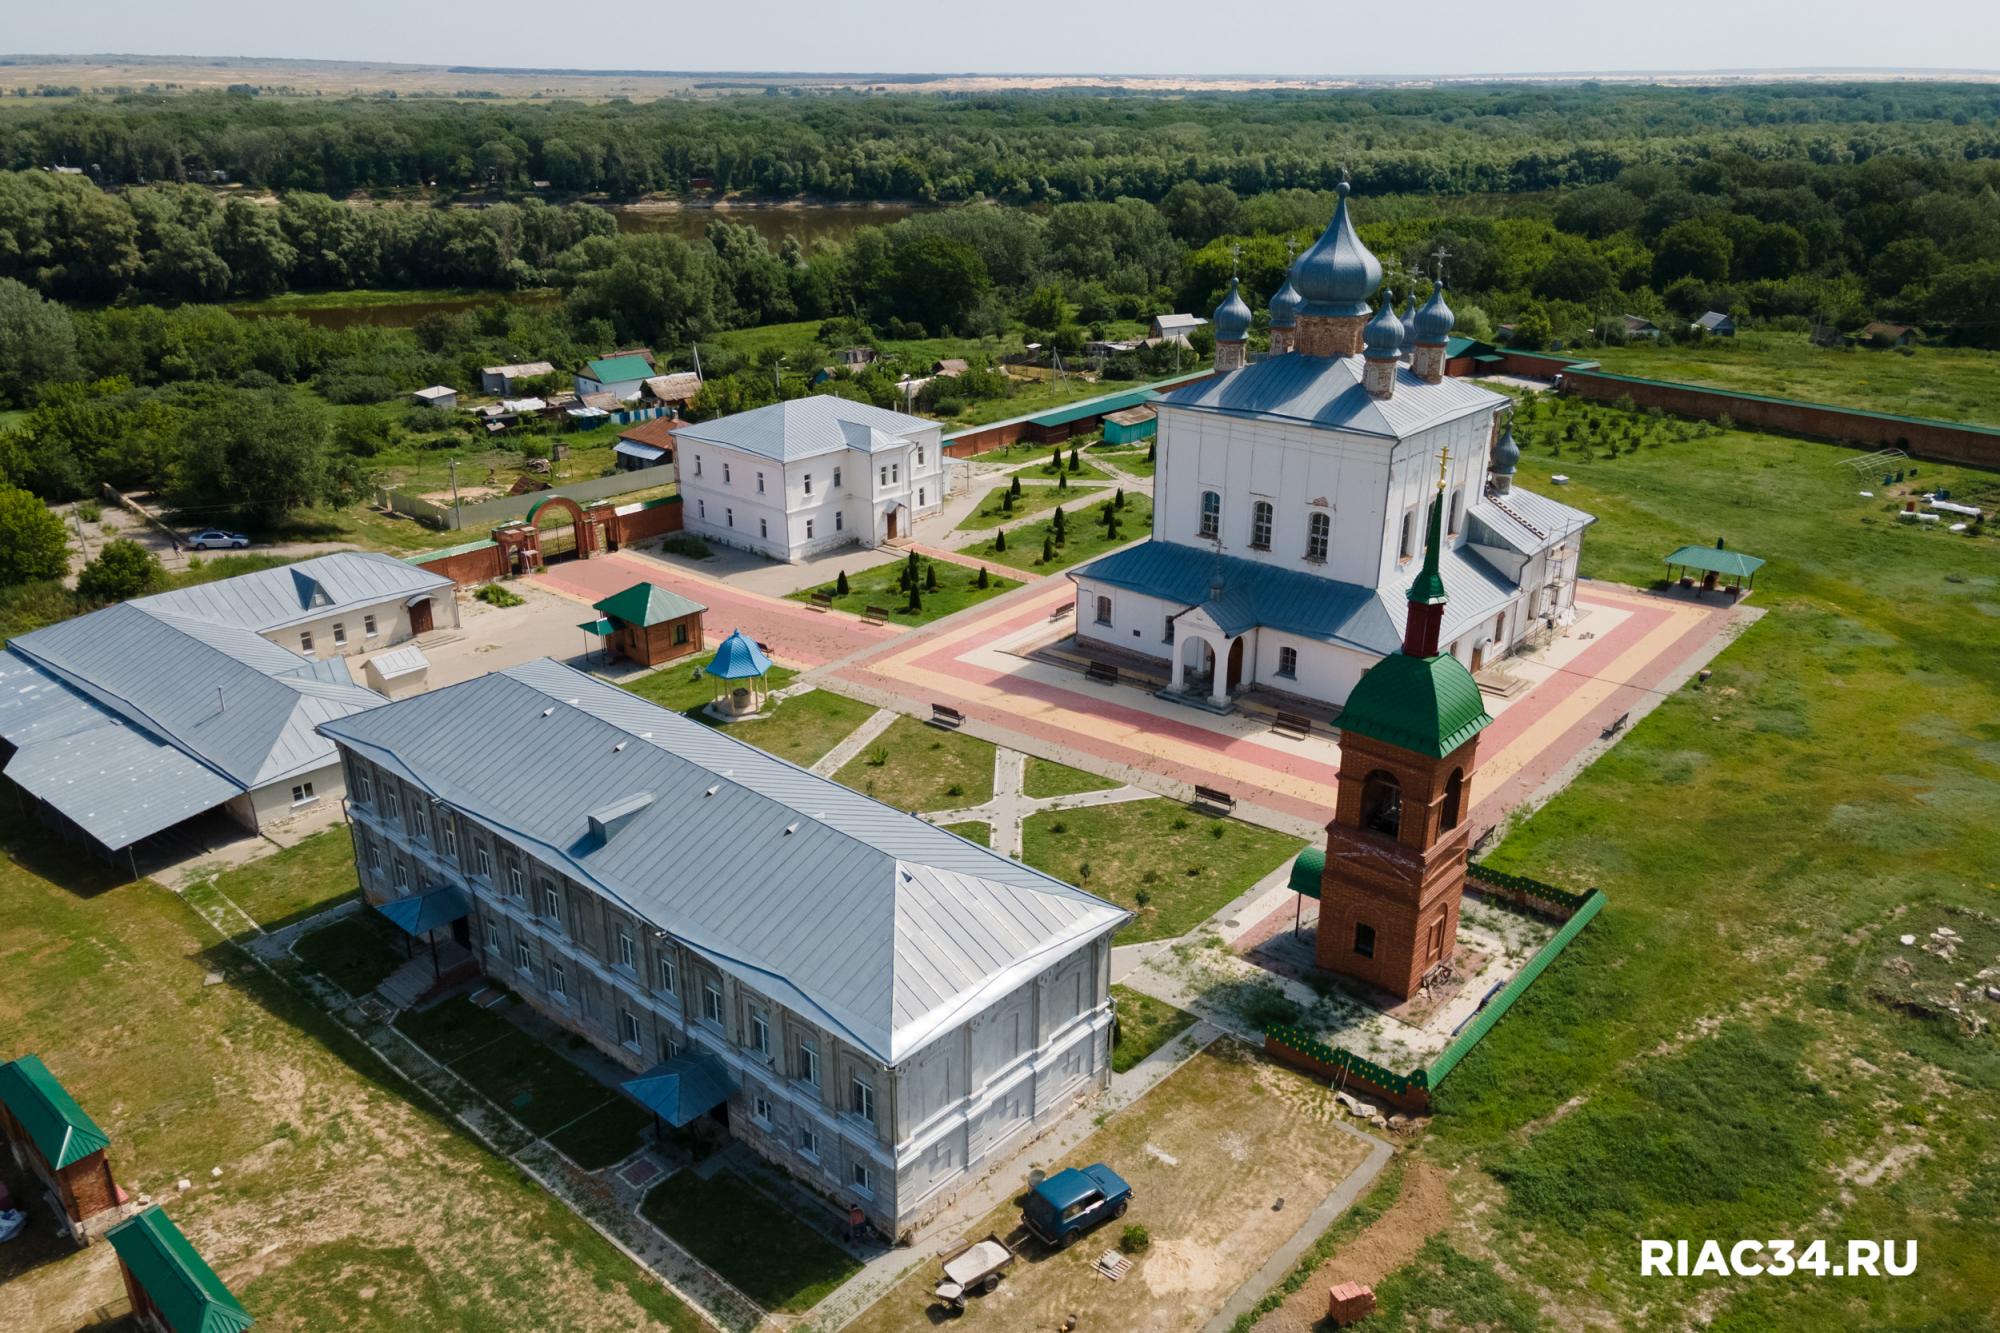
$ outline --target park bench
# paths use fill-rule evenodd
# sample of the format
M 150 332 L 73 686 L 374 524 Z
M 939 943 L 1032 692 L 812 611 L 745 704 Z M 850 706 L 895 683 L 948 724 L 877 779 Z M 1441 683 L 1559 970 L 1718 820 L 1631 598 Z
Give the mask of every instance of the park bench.
M 1629 711 L 1619 717 L 1604 729 L 1601 734 L 1601 739 L 1609 739 L 1617 735 L 1624 730 L 1629 721 Z
M 1087 680 L 1103 684 L 1116 685 L 1119 680 L 1119 670 L 1117 666 L 1103 662 L 1091 661 L 1086 665 L 1085 674 Z
M 943 728 L 955 730 L 961 728 L 965 720 L 963 713 L 954 707 L 939 703 L 933 703 L 930 723 Z
M 1075 602 L 1071 601 L 1055 609 L 1049 616 L 1049 620 L 1054 621 L 1062 618 L 1072 613 L 1075 608 Z
M 834 594 L 817 590 L 810 595 L 810 604 L 813 609 L 824 612 L 832 608 L 834 600 Z
M 1189 803 L 1194 806 L 1211 808 L 1221 813 L 1233 813 L 1236 806 L 1235 798 L 1231 794 L 1211 787 L 1196 785 L 1194 789 L 1194 799 Z
M 865 623 L 882 624 L 887 622 L 890 613 L 884 608 L 868 604 L 864 609 L 862 617 Z
M 1274 732 L 1292 739 L 1306 739 L 1312 734 L 1312 720 L 1302 715 L 1280 711 L 1275 714 L 1271 728 Z

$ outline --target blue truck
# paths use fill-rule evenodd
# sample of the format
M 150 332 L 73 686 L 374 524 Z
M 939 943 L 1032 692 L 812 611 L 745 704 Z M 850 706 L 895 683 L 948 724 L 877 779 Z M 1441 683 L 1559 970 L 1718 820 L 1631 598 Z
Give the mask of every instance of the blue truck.
M 1083 1233 L 1126 1213 L 1134 1193 L 1129 1183 L 1101 1162 L 1082 1168 L 1068 1168 L 1044 1179 L 1030 1191 L 1023 1209 L 1023 1221 L 1030 1232 L 1047 1245 L 1065 1249 Z

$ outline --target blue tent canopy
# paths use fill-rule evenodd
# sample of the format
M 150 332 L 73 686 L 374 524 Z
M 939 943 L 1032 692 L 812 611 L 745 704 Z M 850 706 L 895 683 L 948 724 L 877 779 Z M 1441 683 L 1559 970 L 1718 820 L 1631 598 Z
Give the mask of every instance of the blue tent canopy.
M 470 901 L 462 891 L 452 886 L 443 886 L 423 893 L 406 896 L 378 905 L 377 910 L 410 936 L 420 938 L 437 928 L 468 916 L 471 909 Z
M 725 1102 L 737 1089 L 737 1085 L 720 1062 L 705 1054 L 687 1053 L 656 1065 L 640 1076 L 622 1083 L 623 1090 L 654 1114 L 676 1128 L 683 1127 Z
M 747 638 L 738 628 L 718 648 L 706 669 L 707 674 L 720 679 L 731 680 L 759 677 L 769 673 L 771 663 L 753 640 Z

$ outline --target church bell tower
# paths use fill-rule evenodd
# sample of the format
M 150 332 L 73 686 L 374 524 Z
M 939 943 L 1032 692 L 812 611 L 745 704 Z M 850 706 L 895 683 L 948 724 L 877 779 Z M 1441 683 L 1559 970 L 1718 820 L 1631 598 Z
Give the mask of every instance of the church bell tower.
M 1341 752 L 1333 819 L 1328 824 L 1315 961 L 1319 968 L 1409 999 L 1436 967 L 1453 959 L 1468 856 L 1470 783 L 1477 760 L 1477 736 L 1491 721 L 1471 672 L 1439 644 L 1446 596 L 1440 569 L 1444 483 L 1440 484 L 1429 510 L 1424 567 L 1410 590 L 1403 649 L 1379 661 L 1357 682 L 1339 719 Z

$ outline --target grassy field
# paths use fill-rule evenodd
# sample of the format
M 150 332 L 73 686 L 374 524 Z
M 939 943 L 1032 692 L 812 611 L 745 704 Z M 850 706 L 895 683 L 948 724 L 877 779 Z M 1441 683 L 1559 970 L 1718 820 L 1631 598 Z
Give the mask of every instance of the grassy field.
M 819 688 L 768 704 L 764 716 L 754 720 L 724 725 L 701 711 L 713 696 L 713 682 L 705 676 L 695 678 L 695 669 L 713 658 L 711 654 L 666 666 L 625 685 L 634 693 L 709 725 L 727 729 L 728 735 L 808 768 L 874 713 L 873 706 Z M 794 679 L 797 673 L 788 668 L 773 666 L 768 681 L 774 690 Z
M 1102 778 L 1086 771 L 1030 755 L 1024 766 L 1023 793 L 1032 798 L 1048 798 L 1115 788 L 1121 784 L 1114 780 Z
M 1897 414 L 2000 425 L 2000 353 L 1972 349 L 1920 346 L 1910 354 L 1891 349 L 1814 347 L 1804 333 L 1743 333 L 1733 339 L 1713 338 L 1694 345 L 1633 344 L 1589 353 L 1611 372 L 1681 382 L 1710 384 L 1766 395 L 1819 401 Z
M 939 825 L 943 828 L 981 846 L 991 848 L 992 825 L 982 819 Z
M 995 1292 L 971 1298 L 966 1325 L 1011 1330 L 1056 1329 L 1069 1314 L 1083 1330 L 1198 1330 L 1365 1156 L 1365 1143 L 1326 1124 L 1332 1095 L 1325 1085 L 1267 1062 L 1234 1041 L 1212 1044 L 1046 1169 L 1105 1161 L 1132 1184 L 1135 1196 L 1125 1220 L 1109 1222 L 1067 1250 L 1054 1251 L 1027 1237 L 1018 1260 Z M 945 1321 L 929 1300 L 939 1270 L 934 1262 L 920 1265 L 847 1328 L 850 1333 L 926 1330 Z M 1151 1240 L 1122 1282 L 1110 1283 L 1093 1268 L 1099 1253 L 1117 1246 L 1126 1225 L 1143 1226 Z M 1019 1231 L 1019 1204 L 1010 1200 L 962 1229 L 965 1238 Z
M 1053 536 L 1053 517 L 1007 532 L 1007 550 L 997 552 L 990 541 L 963 548 L 963 554 L 1042 574 L 1049 574 L 1095 558 L 1121 545 L 1148 537 L 1152 526 L 1152 498 L 1137 492 L 1125 492 L 1126 504 L 1120 512 L 1120 536 L 1109 537 L 1101 519 L 1102 506 L 1111 496 L 1102 493 L 1088 498 L 1094 502 L 1068 507 L 1065 517 L 1066 540 L 1056 546 L 1054 560 L 1042 562 L 1043 538 Z
M 1238 821 L 1201 814 L 1163 798 L 1032 814 L 1023 824 L 1023 861 L 1135 911 L 1134 918 L 1118 931 L 1115 942 L 1126 944 L 1184 934 L 1296 854 L 1303 845 L 1300 840 Z
M 323 910 L 358 893 L 351 838 L 346 827 L 331 827 L 292 846 L 216 876 L 215 886 L 257 923 L 267 929 L 275 929 L 291 921 Z
M 811 1309 L 858 1270 L 860 1265 L 846 1252 L 733 1172 L 723 1172 L 706 1180 L 684 1169 L 651 1190 L 642 1205 L 642 1214 L 767 1310 L 796 1314 Z
M 1113 1070 L 1120 1073 L 1128 1071 L 1195 1022 L 1195 1016 L 1168 1003 L 1121 985 L 1113 985 L 1111 989 L 1117 1024 L 1112 1054 Z
M 1156 470 L 1156 460 L 1149 456 L 1152 452 L 1150 440 L 1136 445 L 1118 446 L 1098 445 L 1091 450 L 1089 455 L 1128 474 L 1141 477 L 1152 477 Z
M 909 717 L 901 717 L 835 775 L 836 780 L 879 800 L 911 812 L 959 809 L 984 803 L 992 798 L 996 747 L 991 743 L 962 733 L 946 731 Z
M 627 682 L 625 688 L 666 709 L 687 714 L 696 714 L 715 698 L 715 682 L 706 675 L 697 675 L 713 658 L 713 651 L 672 662 L 655 671 Z M 773 665 L 768 675 L 768 685 L 774 690 L 781 688 L 798 675 L 793 669 Z
M 1606 456 L 1565 447 L 1559 468 L 1575 478 L 1565 498 L 1600 516 L 1583 547 L 1586 573 L 1646 584 L 1674 544 L 1726 534 L 1731 545 L 1766 557 L 1755 600 L 1768 614 L 1716 660 L 1711 681 L 1679 690 L 1554 800 L 1509 832 L 1488 863 L 1569 886 L 1601 886 L 1611 905 L 1444 1083 L 1424 1154 L 1459 1170 L 1462 1208 L 1447 1248 L 1431 1250 L 1384 1291 L 1383 1327 L 1454 1326 L 1450 1253 L 1487 1255 L 1483 1308 L 1531 1311 L 1549 1326 L 1772 1328 L 1989 1327 L 2000 1276 L 2000 1125 L 1989 1112 L 2000 1092 L 2000 1057 L 1975 975 L 2000 942 L 1975 943 L 1968 909 L 1994 917 L 2000 770 L 2000 542 L 1899 525 L 1887 511 L 1898 502 L 1839 466 L 1844 447 L 1736 433 Z M 1639 1280 L 1634 1237 L 1914 1238 L 1922 1255 L 1919 1281 L 1701 1278 L 1669 1282 Z M 1923 464 L 1920 484 L 1993 497 L 2000 476 Z M 1936 928 L 1954 925 L 1967 942 L 1949 961 L 1923 952 Z M 1961 1016 L 1937 1004 L 1940 970 L 1968 986 Z M 1555 466 L 1531 448 L 1520 474 L 1529 487 Z
M 1052 510 L 1059 505 L 1071 508 L 1088 505 L 1093 501 L 1109 498 L 1110 492 L 1100 487 L 1073 486 L 1065 489 L 1050 485 L 1024 486 L 1020 496 L 1008 504 L 1009 486 L 1003 485 L 994 488 L 981 498 L 976 509 L 957 525 L 957 531 L 990 530 L 1032 515 Z
M 701 1326 L 687 1309 L 569 1211 L 412 1094 L 302 992 L 265 973 L 217 937 L 183 899 L 154 883 L 107 880 L 71 853 L 33 839 L 14 823 L 0 867 L 0 1030 L 10 1034 L 10 1050 L 35 1049 L 112 1138 L 109 1156 L 124 1189 L 162 1198 L 195 1245 L 257 1318 L 260 1330 L 545 1327 L 622 1330 L 658 1322 L 687 1333 Z M 95 1326 L 100 1306 L 122 1309 L 122 1290 L 110 1246 L 34 1249 L 27 1239 L 51 1234 L 39 1220 L 24 1239 L 0 1248 L 8 1327 L 52 1330 Z
M 899 586 L 906 564 L 893 562 L 850 576 L 848 596 L 834 598 L 833 607 L 860 615 L 871 605 L 886 610 L 894 624 L 920 625 L 947 616 L 1020 586 L 1020 582 L 989 571 L 987 588 L 978 587 L 979 571 L 948 561 L 919 560 L 919 567 L 936 571 L 938 586 L 934 591 L 920 585 L 920 607 L 914 612 L 908 609 L 909 597 Z M 817 592 L 835 593 L 837 584 L 830 582 L 790 593 L 791 600 L 806 602 Z

